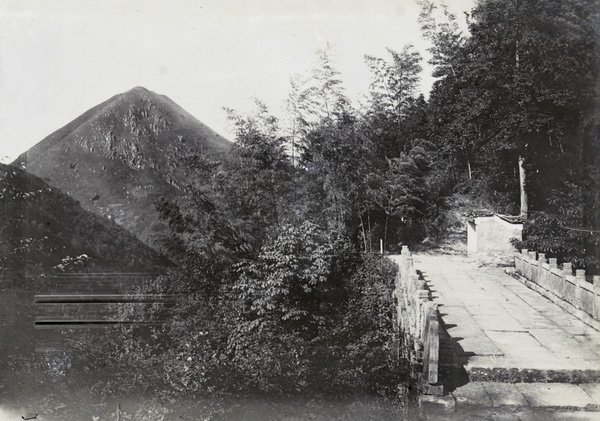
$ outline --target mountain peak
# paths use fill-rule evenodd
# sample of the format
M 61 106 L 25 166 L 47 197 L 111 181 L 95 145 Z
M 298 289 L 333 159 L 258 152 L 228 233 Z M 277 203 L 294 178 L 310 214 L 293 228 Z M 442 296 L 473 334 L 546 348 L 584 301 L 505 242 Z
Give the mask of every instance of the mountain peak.
M 13 164 L 26 169 L 79 201 L 85 209 L 112 219 L 134 233 L 144 242 L 151 244 L 153 236 L 162 229 L 154 204 L 159 197 L 177 197 L 181 192 L 181 188 L 189 183 L 185 169 L 180 165 L 183 159 L 192 156 L 210 156 L 217 160 L 230 149 L 231 143 L 202 123 L 170 99 L 139 86 L 124 93 L 116 95 L 88 111 L 43 140 L 17 159 Z
M 137 86 L 133 88 L 128 92 L 130 92 L 135 91 L 147 93 L 151 92 L 146 88 L 142 86 Z
M 73 143 L 82 144 L 92 152 L 97 152 L 103 150 L 114 158 L 118 158 L 107 144 L 114 145 L 115 140 L 119 143 L 129 140 L 130 144 L 145 143 L 149 140 L 159 140 L 163 143 L 176 143 L 184 137 L 203 150 L 218 153 L 229 151 L 231 143 L 198 120 L 169 98 L 151 91 L 141 86 L 137 86 L 124 93 L 116 95 L 86 112 L 65 126 L 44 139 L 18 158 L 12 165 L 29 166 L 59 144 Z
M 120 95 L 121 96 L 130 96 L 132 95 L 144 97 L 154 97 L 158 98 L 162 96 L 142 86 L 137 86 L 133 88 Z

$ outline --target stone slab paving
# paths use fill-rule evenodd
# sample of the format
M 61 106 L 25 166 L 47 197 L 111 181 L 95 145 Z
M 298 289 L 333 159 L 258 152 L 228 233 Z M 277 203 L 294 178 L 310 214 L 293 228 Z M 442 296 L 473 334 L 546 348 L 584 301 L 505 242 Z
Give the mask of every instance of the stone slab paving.
M 600 418 L 600 386 L 597 382 L 600 378 L 600 332 L 594 329 L 505 273 L 503 268 L 481 268 L 461 256 L 416 254 L 414 258 L 415 268 L 421 272 L 439 306 L 440 315 L 446 332 L 443 347 L 445 353 L 452 352 L 444 357 L 443 363 L 448 366 L 463 366 L 469 380 L 451 386 L 449 391 L 455 402 L 455 408 L 533 408 L 551 410 L 584 411 L 595 420 Z
M 490 362 L 486 367 L 499 364 L 503 361 L 511 361 L 517 369 L 531 369 L 566 368 L 584 370 L 600 370 L 600 333 L 537 293 L 506 274 L 502 268 L 479 268 L 464 258 L 456 256 L 414 255 L 416 269 L 421 271 L 438 303 L 443 322 L 459 354 L 465 354 L 471 357 L 484 356 L 509 357 L 509 359 L 491 358 L 483 359 Z M 447 297 L 453 300 L 448 304 L 444 301 Z

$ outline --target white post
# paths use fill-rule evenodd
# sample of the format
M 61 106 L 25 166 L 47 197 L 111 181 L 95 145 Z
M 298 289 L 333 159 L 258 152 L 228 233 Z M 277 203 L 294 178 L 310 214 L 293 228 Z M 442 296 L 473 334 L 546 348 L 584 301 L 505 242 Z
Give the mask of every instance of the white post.
M 384 254 L 383 243 L 383 239 L 380 239 L 380 251 L 383 256 Z

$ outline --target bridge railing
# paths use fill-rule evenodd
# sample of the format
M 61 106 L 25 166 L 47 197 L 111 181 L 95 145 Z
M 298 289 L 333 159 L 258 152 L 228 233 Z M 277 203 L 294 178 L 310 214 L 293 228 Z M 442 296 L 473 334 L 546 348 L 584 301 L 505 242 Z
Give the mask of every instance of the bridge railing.
M 595 276 L 589 280 L 584 270 L 578 269 L 573 272 L 572 263 L 564 263 L 559 267 L 556 257 L 547 259 L 545 254 L 525 249 L 515 255 L 515 269 L 528 281 L 530 286 L 552 301 L 569 311 L 584 321 L 591 319 L 595 321 L 600 321 L 600 276 Z
M 404 341 L 403 345 L 404 357 L 410 359 L 415 372 L 415 377 L 419 378 L 422 393 L 439 395 L 443 394 L 443 387 L 438 385 L 439 347 L 439 316 L 437 304 L 433 302 L 425 281 L 419 277 L 413 265 L 413 258 L 407 246 L 403 246 L 400 257 L 398 274 L 396 280 L 396 294 L 398 301 L 398 318 Z

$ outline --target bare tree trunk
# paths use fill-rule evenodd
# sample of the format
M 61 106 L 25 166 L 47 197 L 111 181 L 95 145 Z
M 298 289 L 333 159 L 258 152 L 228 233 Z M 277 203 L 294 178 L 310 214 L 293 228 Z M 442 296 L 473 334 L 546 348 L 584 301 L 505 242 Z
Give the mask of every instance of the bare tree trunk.
M 369 241 L 369 251 L 371 254 L 372 250 L 372 234 L 371 227 L 370 212 L 368 212 L 368 223 Z
M 362 214 L 358 217 L 360 217 L 362 234 L 363 240 L 364 249 L 365 253 L 368 251 L 367 246 L 367 240 L 366 236 L 364 223 L 363 221 Z
M 385 224 L 384 233 L 384 241 L 382 249 L 382 254 L 384 254 L 385 249 L 387 246 L 387 235 L 388 227 L 389 215 L 386 214 Z
M 528 216 L 528 200 L 527 193 L 525 187 L 526 179 L 526 175 L 524 165 L 524 158 L 520 156 L 519 159 L 519 167 L 520 189 L 520 195 L 521 205 L 520 216 L 526 220 Z

